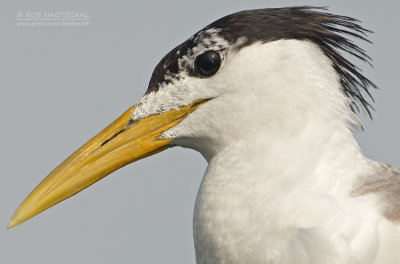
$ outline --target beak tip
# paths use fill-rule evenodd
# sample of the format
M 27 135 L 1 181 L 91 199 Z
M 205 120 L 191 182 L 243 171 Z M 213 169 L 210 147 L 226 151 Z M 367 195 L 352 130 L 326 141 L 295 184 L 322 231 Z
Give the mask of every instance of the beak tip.
M 7 229 L 10 229 L 20 224 L 22 222 L 20 221 L 17 219 L 16 220 L 15 214 L 14 214 L 9 221 L 7 227 Z
M 16 226 L 16 223 L 14 221 L 10 220 L 9 221 L 7 227 L 7 229 L 10 229 Z

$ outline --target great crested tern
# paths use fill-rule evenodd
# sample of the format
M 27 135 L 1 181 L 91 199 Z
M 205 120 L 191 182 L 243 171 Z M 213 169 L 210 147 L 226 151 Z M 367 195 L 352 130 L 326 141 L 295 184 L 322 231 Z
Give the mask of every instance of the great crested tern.
M 354 18 L 329 14 L 323 8 L 303 7 L 249 10 L 231 14 L 214 22 L 198 32 L 166 55 L 155 68 L 147 92 L 139 102 L 69 157 L 44 179 L 22 203 L 9 222 L 9 228 L 13 227 L 82 190 L 121 167 L 174 146 L 188 147 L 200 152 L 209 163 L 197 196 L 194 214 L 194 236 L 197 264 L 273 263 L 278 264 L 392 264 L 400 263 L 400 170 L 392 166 L 370 160 L 363 155 L 352 133 L 352 129 L 361 125 L 356 112 L 362 108 L 369 114 L 371 110 L 369 88 L 376 88 L 342 52 L 369 63 L 371 59 L 350 38 L 365 40 L 368 32 Z

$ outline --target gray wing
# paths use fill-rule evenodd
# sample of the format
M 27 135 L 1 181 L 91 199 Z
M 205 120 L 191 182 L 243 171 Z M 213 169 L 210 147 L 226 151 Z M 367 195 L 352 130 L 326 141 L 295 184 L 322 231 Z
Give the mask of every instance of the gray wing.
M 356 196 L 369 194 L 373 193 L 377 195 L 383 210 L 383 216 L 389 220 L 396 223 L 400 224 L 400 169 L 396 167 L 384 163 L 374 162 L 373 167 L 373 172 L 365 177 L 362 177 L 361 179 L 354 188 L 351 194 L 352 196 Z

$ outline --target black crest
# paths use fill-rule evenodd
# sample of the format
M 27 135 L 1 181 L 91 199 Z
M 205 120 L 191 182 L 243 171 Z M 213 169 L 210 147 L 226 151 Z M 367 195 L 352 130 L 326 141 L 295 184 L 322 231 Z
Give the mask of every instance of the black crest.
M 364 108 L 370 117 L 373 109 L 368 99 L 374 101 L 368 89 L 378 87 L 363 75 L 360 69 L 344 57 L 342 53 L 347 53 L 371 65 L 371 59 L 362 48 L 358 47 L 350 38 L 371 42 L 365 37 L 370 31 L 363 28 L 358 20 L 345 16 L 336 15 L 325 12 L 326 8 L 302 6 L 297 7 L 261 9 L 243 11 L 226 16 L 209 25 L 166 55 L 157 66 L 153 73 L 147 93 L 158 90 L 159 84 L 167 82 L 179 72 L 178 59 L 185 55 L 191 48 L 197 45 L 196 36 L 207 31 L 207 29 L 218 29 L 218 35 L 233 45 L 245 36 L 246 42 L 235 48 L 239 49 L 259 41 L 266 42 L 283 39 L 309 40 L 317 44 L 321 49 L 331 60 L 334 68 L 338 74 L 343 92 L 354 101 L 353 106 L 358 110 L 357 102 Z

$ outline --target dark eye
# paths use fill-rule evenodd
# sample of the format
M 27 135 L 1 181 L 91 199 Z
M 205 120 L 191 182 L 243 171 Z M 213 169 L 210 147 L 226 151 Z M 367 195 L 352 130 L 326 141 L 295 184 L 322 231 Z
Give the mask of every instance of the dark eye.
M 213 75 L 217 72 L 221 65 L 221 58 L 218 52 L 217 52 L 213 50 L 209 50 L 211 51 L 207 51 L 196 57 L 195 62 L 195 66 L 196 70 L 200 73 L 201 76 L 205 77 L 209 77 Z

